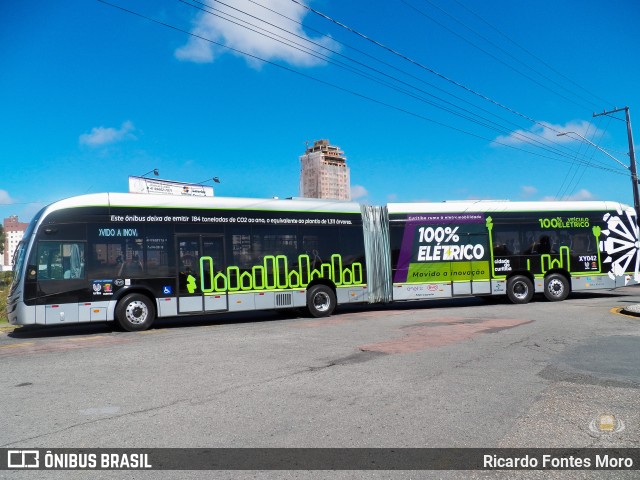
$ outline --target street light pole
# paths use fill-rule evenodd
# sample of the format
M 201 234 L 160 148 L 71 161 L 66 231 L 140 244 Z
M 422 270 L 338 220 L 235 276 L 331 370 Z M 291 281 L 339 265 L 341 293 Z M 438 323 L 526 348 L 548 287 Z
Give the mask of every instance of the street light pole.
M 634 203 L 634 208 L 636 212 L 636 218 L 640 218 L 640 194 L 638 188 L 638 181 L 635 154 L 630 118 L 629 107 L 627 106 L 623 108 L 617 108 L 611 111 L 605 111 L 599 114 L 594 113 L 593 117 L 601 116 L 619 112 L 625 110 L 629 148 L 630 165 L 629 169 L 631 174 Z
M 141 178 L 143 178 L 150 174 L 151 173 L 155 174 L 153 175 L 155 176 L 159 176 L 159 171 L 156 167 L 148 172 L 142 175 L 141 174 Z
M 212 177 L 214 178 L 209 178 L 201 182 L 196 183 L 196 185 L 201 185 L 208 182 L 212 181 L 216 183 L 221 183 L 221 179 L 220 181 L 219 177 Z
M 565 136 L 569 134 L 573 134 L 579 137 L 584 141 L 588 143 L 605 154 L 611 158 L 623 167 L 629 171 L 630 167 L 626 165 L 608 152 L 596 144 L 592 142 L 582 135 L 576 132 L 570 131 L 559 133 L 558 132 L 557 136 Z

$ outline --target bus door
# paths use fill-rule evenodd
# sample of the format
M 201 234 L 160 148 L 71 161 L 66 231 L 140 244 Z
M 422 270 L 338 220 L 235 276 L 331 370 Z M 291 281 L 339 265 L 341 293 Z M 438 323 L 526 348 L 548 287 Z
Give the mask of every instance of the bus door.
M 85 242 L 55 241 L 39 241 L 33 252 L 27 271 L 27 278 L 25 282 L 25 297 L 36 297 L 36 322 L 45 324 L 74 323 L 81 321 L 90 321 L 91 308 L 79 308 L 79 300 L 86 297 L 87 287 L 86 276 L 84 270 L 84 262 Z M 98 295 L 107 295 L 112 293 L 112 281 L 103 281 L 99 284 L 94 282 L 93 289 L 94 299 Z M 106 308 L 104 308 L 104 318 L 99 316 L 101 320 L 106 320 Z
M 490 253 L 488 245 L 488 235 L 481 233 L 466 233 L 459 235 L 462 252 L 463 260 L 458 262 L 451 262 L 451 272 L 453 295 L 470 295 L 491 294 L 490 279 Z
M 224 311 L 228 310 L 227 287 L 224 275 L 218 275 L 226 269 L 224 253 L 224 236 L 194 235 L 179 235 L 177 239 L 178 257 L 178 313 L 192 313 L 201 312 Z

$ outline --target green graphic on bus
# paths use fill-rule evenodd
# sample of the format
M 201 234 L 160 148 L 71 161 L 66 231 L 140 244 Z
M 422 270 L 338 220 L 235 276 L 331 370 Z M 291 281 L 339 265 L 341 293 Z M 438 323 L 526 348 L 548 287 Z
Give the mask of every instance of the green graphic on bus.
M 558 270 L 563 269 L 571 273 L 571 249 L 567 246 L 560 246 L 557 253 L 548 253 L 540 254 L 539 269 L 539 273 L 533 273 L 532 261 L 529 257 L 526 261 L 526 268 L 536 276 L 542 276 L 552 270 Z M 489 234 L 489 238 L 491 255 L 491 263 L 494 267 L 492 274 L 492 278 L 497 279 L 507 279 L 507 274 L 495 274 L 502 269 L 499 266 L 510 261 L 502 259 L 496 261 L 494 254 L 493 241 L 493 220 L 489 215 L 486 219 L 486 226 Z M 602 273 L 601 249 L 597 247 L 594 257 L 597 255 L 597 262 L 592 269 L 587 270 L 585 273 L 594 274 Z M 589 218 L 570 218 L 562 226 L 569 225 L 568 221 L 571 221 L 570 225 L 588 228 L 589 222 Z M 595 245 L 599 245 L 602 230 L 598 225 L 591 227 L 591 231 L 595 239 Z M 551 228 L 556 228 L 560 223 L 553 224 L 553 222 L 549 221 Z M 547 225 L 546 219 L 539 219 L 541 225 Z
M 192 294 L 197 290 L 196 279 L 196 278 L 191 275 L 189 275 L 188 274 L 186 287 L 189 293 Z
M 568 271 L 571 271 L 570 262 L 570 249 L 566 246 L 562 246 L 559 250 L 559 254 L 554 255 L 548 254 L 542 254 L 540 257 L 541 267 L 541 271 L 543 274 L 553 269 L 560 269 L 564 268 Z M 531 269 L 530 264 L 530 260 L 527 260 L 527 264 L 529 269 Z
M 349 266 L 343 267 L 342 255 L 333 254 L 330 262 L 320 264 L 316 269 L 308 255 L 299 255 L 297 267 L 290 268 L 287 257 L 283 255 L 274 255 L 265 256 L 262 265 L 253 266 L 250 271 L 242 271 L 236 266 L 230 266 L 223 272 L 215 273 L 215 267 L 213 258 L 209 256 L 200 257 L 200 289 L 202 293 L 247 291 L 258 290 L 273 290 L 303 288 L 310 284 L 313 280 L 321 278 L 330 280 L 337 286 L 363 285 L 363 265 L 359 262 L 354 262 Z M 189 288 L 189 293 L 193 293 Z

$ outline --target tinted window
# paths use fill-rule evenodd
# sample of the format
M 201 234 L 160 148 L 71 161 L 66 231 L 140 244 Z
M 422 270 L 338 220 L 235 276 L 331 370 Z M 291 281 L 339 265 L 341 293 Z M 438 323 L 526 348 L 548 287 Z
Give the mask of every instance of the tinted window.
M 174 263 L 173 246 L 167 229 L 162 226 L 111 226 L 103 228 L 97 225 L 90 227 L 91 246 L 89 262 L 90 274 L 92 278 L 131 278 L 162 277 L 171 276 L 174 269 Z
M 36 276 L 39 281 L 54 280 L 80 279 L 85 278 L 85 244 L 82 242 L 72 242 L 40 241 L 37 246 L 36 257 L 31 263 L 36 266 Z

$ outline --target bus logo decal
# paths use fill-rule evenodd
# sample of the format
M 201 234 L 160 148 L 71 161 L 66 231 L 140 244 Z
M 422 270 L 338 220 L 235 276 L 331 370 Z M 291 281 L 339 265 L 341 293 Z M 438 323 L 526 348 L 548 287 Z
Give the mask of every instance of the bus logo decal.
M 622 276 L 629 272 L 633 272 L 633 277 L 636 282 L 640 281 L 640 257 L 638 253 L 640 248 L 639 233 L 635 211 L 630 208 L 625 210 L 624 215 L 622 211 L 618 210 L 618 216 L 614 216 L 608 213 L 604 215 L 603 219 L 606 223 L 607 230 L 602 230 L 598 227 L 593 227 L 598 229 L 597 233 L 606 236 L 606 239 L 599 242 L 600 250 L 609 256 L 602 263 L 611 263 L 611 268 L 607 275 L 613 280 L 617 277 Z
M 39 468 L 40 465 L 39 458 L 40 451 L 36 450 L 7 450 L 7 466 L 9 469 L 28 468 Z

